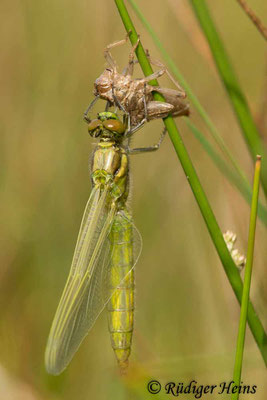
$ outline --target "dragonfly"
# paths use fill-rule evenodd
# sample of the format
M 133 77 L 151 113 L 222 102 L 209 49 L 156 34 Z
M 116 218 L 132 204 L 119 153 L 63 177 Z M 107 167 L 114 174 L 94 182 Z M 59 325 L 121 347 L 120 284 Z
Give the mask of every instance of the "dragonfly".
M 91 165 L 91 172 L 92 190 L 84 212 L 68 278 L 59 303 L 49 334 L 45 355 L 45 363 L 48 373 L 58 375 L 67 367 L 85 337 L 94 324 L 103 309 L 107 306 L 108 314 L 108 324 L 112 345 L 121 371 L 126 370 L 131 350 L 133 330 L 134 304 L 134 268 L 141 252 L 142 244 L 141 236 L 133 222 L 127 201 L 129 190 L 129 155 L 158 150 L 165 135 L 165 131 L 161 134 L 159 142 L 153 146 L 142 148 L 130 148 L 130 138 L 134 132 L 128 130 L 127 116 L 124 115 L 122 122 L 117 113 L 106 111 L 98 114 L 96 119 L 88 121 L 88 130 L 91 137 L 99 139 L 93 154 Z
M 116 61 L 111 54 L 110 50 L 127 42 L 130 34 L 127 34 L 125 39 L 109 44 L 104 51 L 104 56 L 109 67 L 96 79 L 94 86 L 94 99 L 88 107 L 84 114 L 85 121 L 87 119 L 88 113 L 98 99 L 106 100 L 109 106 L 116 106 L 124 113 L 128 115 L 128 121 L 129 127 L 135 127 L 138 129 L 146 122 L 155 119 L 164 118 L 171 114 L 173 117 L 188 116 L 190 112 L 188 103 L 184 101 L 186 94 L 179 84 L 173 77 L 168 70 L 165 65 L 157 60 L 152 60 L 147 50 L 147 56 L 152 64 L 162 68 L 145 78 L 137 79 L 133 79 L 134 65 L 139 61 L 134 59 L 134 53 L 139 44 L 140 38 L 131 50 L 127 67 L 120 74 Z M 166 73 L 177 89 L 166 88 L 150 85 L 149 82 L 160 77 Z M 153 92 L 157 92 L 163 95 L 166 101 L 155 101 L 153 98 Z

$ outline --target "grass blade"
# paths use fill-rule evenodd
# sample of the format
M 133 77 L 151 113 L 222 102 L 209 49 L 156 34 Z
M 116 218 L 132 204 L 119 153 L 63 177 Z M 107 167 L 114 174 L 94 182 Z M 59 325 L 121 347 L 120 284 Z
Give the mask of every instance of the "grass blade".
M 238 387 L 240 385 L 241 377 L 242 366 L 244 346 L 246 329 L 246 325 L 248 309 L 249 296 L 251 281 L 252 270 L 254 249 L 255 237 L 256 224 L 258 203 L 259 187 L 260 176 L 261 162 L 261 157 L 257 155 L 257 160 L 255 165 L 255 169 L 251 210 L 249 232 L 248 243 L 247 256 L 247 260 L 245 268 L 244 282 L 241 306 L 239 328 L 238 333 L 234 371 L 234 375 L 233 380 Z M 238 391 L 232 395 L 232 400 L 238 400 L 239 396 Z
M 258 153 L 263 155 L 263 159 L 261 181 L 266 197 L 267 195 L 267 157 L 266 150 L 253 119 L 245 97 L 242 91 L 237 78 L 227 54 L 219 35 L 214 24 L 205 1 L 190 0 L 192 7 L 209 44 L 215 63 L 232 105 L 236 115 L 248 148 L 253 159 L 255 159 Z
M 231 172 L 227 164 L 220 158 L 219 162 L 215 155 L 219 156 L 209 143 L 210 152 L 214 153 L 212 158 L 216 165 L 220 164 L 220 169 L 224 174 L 240 192 L 248 203 L 250 203 L 252 195 L 252 188 L 244 173 L 240 167 L 215 126 L 205 110 L 200 103 L 197 97 L 179 70 L 159 39 L 154 30 L 147 20 L 145 18 L 134 0 L 128 0 L 136 14 L 144 26 L 151 36 L 155 44 L 158 48 L 173 74 L 185 89 L 190 100 L 197 110 L 210 131 L 214 139 L 220 148 L 230 161 L 237 173 Z M 266 226 L 267 216 L 267 211 L 263 204 L 259 204 L 259 216 Z M 202 136 L 204 141 L 208 143 L 206 139 Z M 188 119 L 188 124 L 191 124 Z M 196 131 L 194 133 L 196 137 Z M 207 149 L 207 146 L 203 146 Z
M 228 250 L 222 234 L 204 191 L 199 180 L 191 160 L 184 145 L 181 137 L 172 117 L 164 118 L 164 123 L 167 129 L 175 150 L 199 207 L 215 247 L 220 258 L 230 283 L 239 302 L 241 303 L 243 284 L 235 264 Z M 267 366 L 267 337 L 263 327 L 250 301 L 248 307 L 248 321 L 253 335 L 261 353 L 265 363 Z M 119 12 L 126 30 L 129 34 L 129 37 L 132 44 L 136 43 L 138 38 L 137 33 L 126 8 L 123 0 L 114 0 Z M 136 50 L 136 54 L 143 72 L 146 76 L 152 73 L 152 69 L 140 42 Z M 159 94 L 155 92 L 154 99 L 164 101 L 163 97 Z M 158 84 L 154 80 L 153 84 Z

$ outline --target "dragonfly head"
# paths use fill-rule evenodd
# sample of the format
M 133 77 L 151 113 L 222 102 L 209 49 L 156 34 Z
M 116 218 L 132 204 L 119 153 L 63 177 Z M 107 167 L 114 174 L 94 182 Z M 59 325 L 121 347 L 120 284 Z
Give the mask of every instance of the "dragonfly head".
M 93 120 L 89 122 L 88 129 L 89 134 L 93 137 L 98 137 L 103 138 L 112 139 L 116 141 L 120 141 L 123 138 L 126 128 L 125 124 L 119 120 L 118 116 L 114 113 L 110 112 L 102 112 L 98 114 L 98 118 Z
M 94 84 L 94 95 L 99 95 L 103 98 L 110 97 L 111 95 L 111 101 L 112 99 L 112 92 L 111 94 L 112 88 L 112 84 L 113 80 L 112 71 L 111 69 L 105 69 L 103 73 L 96 80 Z

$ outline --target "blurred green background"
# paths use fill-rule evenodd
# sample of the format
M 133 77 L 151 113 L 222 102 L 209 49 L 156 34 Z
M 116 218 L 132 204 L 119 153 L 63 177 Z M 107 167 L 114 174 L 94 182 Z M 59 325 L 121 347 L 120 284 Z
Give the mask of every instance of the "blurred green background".
M 90 191 L 88 159 L 93 147 L 81 115 L 93 97 L 93 83 L 105 67 L 103 48 L 126 35 L 113 1 L 78 0 L 13 1 L 3 0 L 0 5 L 1 17 L 0 31 L 1 49 L 0 160 L 1 207 L 0 328 L 0 398 L 5 400 L 136 399 L 165 398 L 147 394 L 146 386 L 151 377 L 163 384 L 169 381 L 186 382 L 195 379 L 200 384 L 218 384 L 232 379 L 239 314 L 240 309 L 212 244 L 194 198 L 168 137 L 158 153 L 131 157 L 132 191 L 130 200 L 135 222 L 143 237 L 143 250 L 136 269 L 136 302 L 135 329 L 129 374 L 122 379 L 118 374 L 116 363 L 109 341 L 106 316 L 104 311 L 66 371 L 60 377 L 51 377 L 45 372 L 43 358 L 47 336 L 69 269 L 82 213 Z M 251 181 L 253 176 L 253 165 L 204 40 L 186 0 L 148 1 L 139 4 L 169 52 L 198 96 Z M 208 4 L 223 39 L 257 122 L 263 134 L 267 134 L 266 119 L 267 61 L 266 43 L 234 0 L 217 1 L 209 0 Z M 232 229 L 238 236 L 238 248 L 245 253 L 248 232 L 249 207 L 240 195 L 218 171 L 182 120 L 177 120 L 178 126 L 222 230 Z M 261 320 L 267 329 L 266 236 L 263 225 L 258 222 L 251 296 Z M 253 400 L 265 399 L 267 386 L 264 364 L 251 333 L 247 331 L 242 382 L 259 386 Z M 162 127 L 161 120 L 147 125 L 137 133 L 134 144 L 138 146 L 156 143 Z M 161 59 L 148 35 L 134 17 L 135 23 L 144 45 L 154 58 Z M 121 68 L 126 64 L 130 46 L 126 45 L 112 52 Z M 267 18 L 267 4 L 265 0 L 249 1 L 259 16 Z M 192 110 L 192 120 L 205 131 L 197 113 Z M 161 78 L 161 84 L 171 86 L 167 79 Z M 104 105 L 99 102 L 95 110 L 99 112 Z M 142 76 L 137 67 L 137 76 Z

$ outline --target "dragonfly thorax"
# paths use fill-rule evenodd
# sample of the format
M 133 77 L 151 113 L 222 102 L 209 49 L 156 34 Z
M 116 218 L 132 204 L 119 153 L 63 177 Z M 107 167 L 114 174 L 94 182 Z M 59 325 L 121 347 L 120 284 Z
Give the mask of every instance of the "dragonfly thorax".
M 121 200 L 123 204 L 126 200 L 128 195 L 128 178 L 129 164 L 128 157 L 124 148 L 116 143 L 115 141 L 105 141 L 101 139 L 95 150 L 92 161 L 92 171 L 91 176 L 93 185 L 103 187 L 108 186 L 110 187 L 109 191 L 112 199 L 115 201 Z

